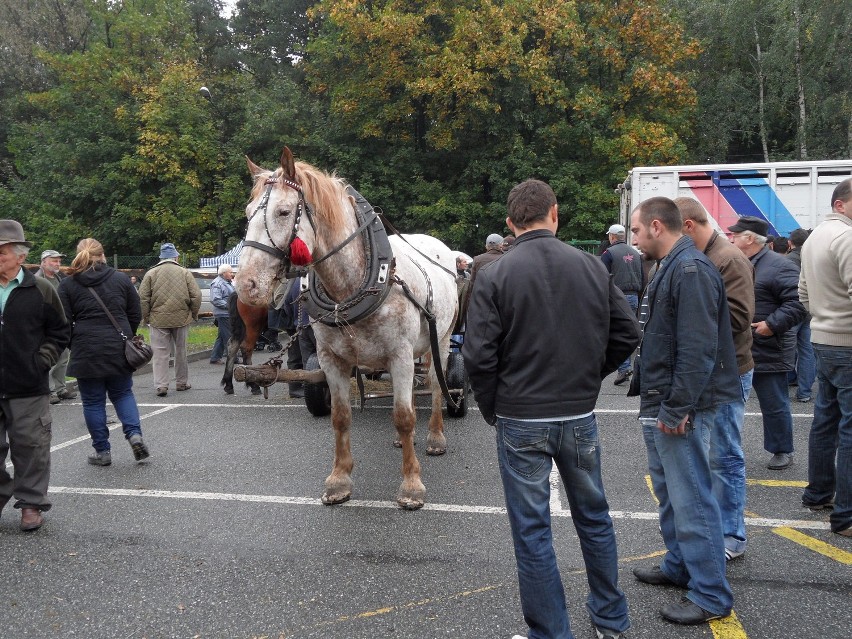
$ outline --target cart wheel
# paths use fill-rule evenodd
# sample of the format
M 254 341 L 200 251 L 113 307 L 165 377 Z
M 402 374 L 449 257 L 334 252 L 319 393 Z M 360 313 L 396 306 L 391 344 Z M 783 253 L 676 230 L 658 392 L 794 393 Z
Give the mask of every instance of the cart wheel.
M 447 412 L 448 416 L 455 418 L 465 417 L 467 413 L 467 397 L 469 389 L 469 383 L 464 364 L 463 355 L 459 352 L 450 352 L 448 359 L 446 379 L 449 388 L 454 389 L 461 389 L 461 391 L 451 393 L 452 398 L 458 403 L 458 407 L 454 407 L 451 403 L 447 402 Z
M 304 398 L 306 407 L 313 416 L 318 417 L 329 415 L 331 411 L 331 401 L 330 390 L 326 382 L 316 383 L 304 383 Z M 317 356 L 314 352 L 308 359 L 304 366 L 304 370 L 320 370 Z

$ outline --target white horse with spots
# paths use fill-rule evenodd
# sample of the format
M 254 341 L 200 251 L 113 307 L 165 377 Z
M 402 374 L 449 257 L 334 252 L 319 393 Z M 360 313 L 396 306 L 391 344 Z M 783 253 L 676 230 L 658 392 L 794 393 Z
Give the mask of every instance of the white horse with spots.
M 278 170 L 265 170 L 247 161 L 255 183 L 246 213 L 249 220 L 235 284 L 240 299 L 248 305 L 267 306 L 276 287 L 290 267 L 308 265 L 328 310 L 319 314 L 332 324 L 314 323 L 319 364 L 325 374 L 331 396 L 331 417 L 335 435 L 335 453 L 332 471 L 326 480 L 322 500 L 326 505 L 344 502 L 351 498 L 353 460 L 350 448 L 350 378 L 354 366 L 390 372 L 394 395 L 393 419 L 402 451 L 402 479 L 396 502 L 405 509 L 419 509 L 424 503 L 425 489 L 420 476 L 420 464 L 414 449 L 415 410 L 413 402 L 414 359 L 430 352 L 430 330 L 426 315 L 418 305 L 432 312 L 442 368 L 446 370 L 451 331 L 459 313 L 454 254 L 443 242 L 425 235 L 390 236 L 393 259 L 379 260 L 389 242 L 373 242 L 367 232 L 385 231 L 367 203 L 354 197 L 344 181 L 302 162 L 295 162 L 289 149 L 285 147 Z M 439 456 L 447 451 L 443 430 L 442 397 L 434 366 L 430 367 L 432 406 L 426 453 Z

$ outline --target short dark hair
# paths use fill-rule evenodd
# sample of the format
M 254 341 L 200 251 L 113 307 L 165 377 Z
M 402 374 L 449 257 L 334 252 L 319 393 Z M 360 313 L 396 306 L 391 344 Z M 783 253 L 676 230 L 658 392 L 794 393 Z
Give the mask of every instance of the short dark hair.
M 683 218 L 679 209 L 673 200 L 666 197 L 659 196 L 650 198 L 642 202 L 638 207 L 640 214 L 640 220 L 644 226 L 649 226 L 654 219 L 659 220 L 666 229 L 672 232 L 681 233 L 683 225 Z
M 780 253 L 786 253 L 788 248 L 788 244 L 787 239 L 783 236 L 777 236 L 774 240 L 773 245 L 775 252 Z
M 534 179 L 528 179 L 514 187 L 510 192 L 507 199 L 507 208 L 509 217 L 514 225 L 519 228 L 525 229 L 531 224 L 545 218 L 552 206 L 557 203 L 556 197 L 552 189 L 547 183 Z
M 833 191 L 830 204 L 833 208 L 834 202 L 839 201 L 848 202 L 852 197 L 852 178 L 849 178 L 837 184 L 839 185 Z
M 809 236 L 810 232 L 805 229 L 800 228 L 794 230 L 790 233 L 789 240 L 791 244 L 795 247 L 801 247 Z

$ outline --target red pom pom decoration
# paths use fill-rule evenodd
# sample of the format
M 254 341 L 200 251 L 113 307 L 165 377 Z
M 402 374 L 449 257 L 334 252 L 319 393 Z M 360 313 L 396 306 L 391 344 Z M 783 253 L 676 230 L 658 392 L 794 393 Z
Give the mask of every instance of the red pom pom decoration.
M 309 249 L 305 243 L 298 237 L 292 241 L 290 248 L 290 260 L 293 265 L 298 266 L 304 266 L 312 262 L 312 257 Z

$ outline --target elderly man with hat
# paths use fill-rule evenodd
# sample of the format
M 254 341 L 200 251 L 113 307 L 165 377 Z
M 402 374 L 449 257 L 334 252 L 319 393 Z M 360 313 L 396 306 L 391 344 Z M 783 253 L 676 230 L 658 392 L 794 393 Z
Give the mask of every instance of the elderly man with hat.
M 173 243 L 163 243 L 160 250 L 160 261 L 145 274 L 139 290 L 143 323 L 150 325 L 151 344 L 154 354 L 152 361 L 154 382 L 157 396 L 166 396 L 169 388 L 169 356 L 173 346 L 175 352 L 174 360 L 176 391 L 185 391 L 191 388 L 188 378 L 188 366 L 186 343 L 190 323 L 197 320 L 201 302 L 201 293 L 199 287 L 191 273 L 177 263 L 178 253 Z
M 66 373 L 68 366 L 70 350 L 66 348 L 62 353 L 57 363 L 50 371 L 49 383 L 50 389 L 50 404 L 56 404 L 64 399 L 69 400 L 77 397 L 76 391 L 67 389 L 66 380 Z M 34 275 L 45 279 L 58 292 L 59 283 L 64 277 L 61 272 L 61 259 L 66 256 L 54 250 L 49 249 L 42 252 L 40 268 L 36 271 Z
M 3 319 L 0 335 L 0 512 L 14 496 L 14 507 L 21 510 L 20 528 L 25 531 L 37 530 L 44 523 L 42 513 L 52 507 L 47 495 L 50 474 L 51 419 L 48 374 L 70 341 L 70 331 L 60 299 L 55 289 L 42 278 L 36 278 L 22 267 L 32 245 L 25 240 L 22 226 L 15 220 L 0 220 L 0 313 Z M 9 451 L 14 469 L 14 479 L 6 470 L 6 456 Z
M 474 257 L 471 269 L 470 286 L 472 287 L 479 269 L 499 258 L 503 255 L 503 237 L 495 233 L 491 233 L 486 239 L 486 252 L 478 255 Z
M 608 238 L 610 245 L 601 255 L 601 259 L 611 275 L 613 282 L 624 294 L 635 315 L 639 305 L 639 297 L 644 289 L 644 274 L 641 254 L 634 248 L 626 243 L 626 228 L 620 224 L 612 224 L 608 230 Z M 620 385 L 627 381 L 632 374 L 631 363 L 631 355 L 618 367 L 616 376 L 614 380 L 614 385 Z
M 732 232 L 731 241 L 751 262 L 754 268 L 755 290 L 755 314 L 751 325 L 753 332 L 752 354 L 754 361 L 753 388 L 758 398 L 763 420 L 764 449 L 773 454 L 766 467 L 772 470 L 781 470 L 791 466 L 793 451 L 793 436 L 787 373 L 795 368 L 796 334 L 791 330 L 805 319 L 807 313 L 798 296 L 799 268 L 790 260 L 766 247 L 769 225 L 764 219 L 751 216 L 741 216 L 737 223 L 727 228 Z

